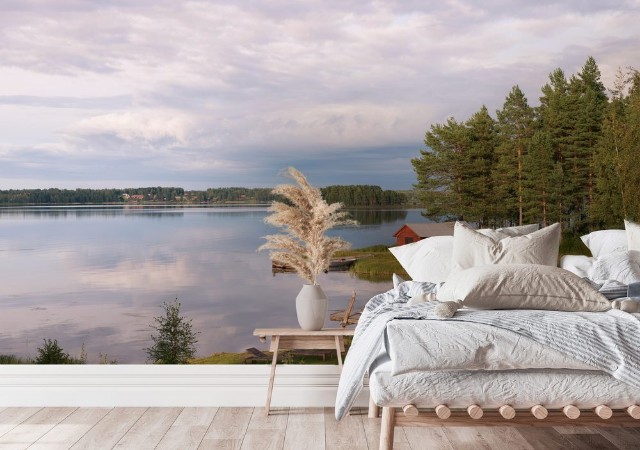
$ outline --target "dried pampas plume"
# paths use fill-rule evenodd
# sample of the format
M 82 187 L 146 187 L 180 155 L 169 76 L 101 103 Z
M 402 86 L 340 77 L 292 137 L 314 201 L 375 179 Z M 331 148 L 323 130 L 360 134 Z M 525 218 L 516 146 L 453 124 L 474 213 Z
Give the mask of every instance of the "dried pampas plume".
M 287 184 L 277 185 L 271 193 L 284 197 L 290 204 L 274 201 L 269 209 L 271 214 L 265 218 L 265 222 L 283 230 L 286 234 L 264 236 L 267 242 L 261 246 L 258 250 L 269 250 L 272 261 L 292 267 L 299 276 L 313 284 L 317 284 L 317 276 L 328 268 L 332 257 L 336 251 L 349 248 L 351 244 L 338 237 L 327 237 L 325 232 L 337 225 L 354 225 L 358 223 L 346 218 L 349 213 L 341 211 L 342 203 L 328 204 L 322 197 L 320 189 L 312 187 L 302 173 L 293 167 L 289 167 L 286 174 L 295 181 L 297 185 Z

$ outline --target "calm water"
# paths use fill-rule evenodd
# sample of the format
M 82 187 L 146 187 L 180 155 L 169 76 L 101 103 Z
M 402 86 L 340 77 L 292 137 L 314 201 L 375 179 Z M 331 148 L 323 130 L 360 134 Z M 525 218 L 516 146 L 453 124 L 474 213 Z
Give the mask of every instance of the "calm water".
M 67 352 L 77 357 L 84 342 L 90 363 L 98 363 L 100 353 L 121 363 L 144 363 L 146 356 L 144 349 L 150 345 L 150 324 L 161 312 L 160 303 L 178 298 L 184 315 L 193 319 L 194 328 L 200 332 L 197 348 L 199 357 L 222 351 L 236 352 L 260 343 L 252 335 L 253 328 L 297 326 L 294 301 L 303 281 L 294 274 L 272 275 L 268 254 L 255 252 L 263 236 L 276 230 L 263 223 L 267 208 L 50 207 L 46 208 L 0 208 L 0 353 L 33 357 L 44 338 L 56 339 Z M 405 222 L 422 221 L 419 211 L 363 211 L 354 213 L 362 226 L 331 231 L 359 247 L 380 243 L 394 244 L 393 233 Z M 357 291 L 360 305 L 377 293 L 387 290 L 392 282 L 373 283 L 353 278 L 347 273 L 331 273 L 320 276 L 320 282 L 330 300 L 330 309 L 344 309 L 352 289 Z

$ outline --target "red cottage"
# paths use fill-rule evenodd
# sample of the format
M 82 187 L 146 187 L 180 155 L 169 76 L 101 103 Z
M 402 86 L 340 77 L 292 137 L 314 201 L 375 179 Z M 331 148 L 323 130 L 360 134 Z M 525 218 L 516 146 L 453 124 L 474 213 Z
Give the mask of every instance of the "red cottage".
M 396 245 L 403 245 L 418 241 L 422 239 L 434 236 L 453 236 L 453 233 L 455 222 L 444 222 L 442 223 L 416 223 L 403 225 L 393 236 L 396 237 Z

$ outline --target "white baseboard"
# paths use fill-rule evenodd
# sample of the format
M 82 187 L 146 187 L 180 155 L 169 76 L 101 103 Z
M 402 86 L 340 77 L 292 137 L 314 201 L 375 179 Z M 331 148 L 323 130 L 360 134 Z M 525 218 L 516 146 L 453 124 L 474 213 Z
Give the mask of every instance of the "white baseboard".
M 265 406 L 270 367 L 265 365 L 182 365 L 172 366 L 150 365 L 71 365 L 57 366 L 35 365 L 0 365 L 0 406 L 32 406 L 51 407 L 56 406 L 99 407 L 180 406 L 253 407 Z M 339 376 L 338 366 L 314 365 L 278 365 L 276 374 L 271 406 L 310 407 L 334 406 Z M 354 406 L 366 406 L 368 402 L 368 388 L 367 383 Z

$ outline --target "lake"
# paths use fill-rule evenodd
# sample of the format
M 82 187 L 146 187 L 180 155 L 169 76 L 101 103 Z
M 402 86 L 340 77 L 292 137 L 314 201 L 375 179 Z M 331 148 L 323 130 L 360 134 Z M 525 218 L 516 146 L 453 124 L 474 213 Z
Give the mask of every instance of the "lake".
M 154 317 L 163 314 L 161 303 L 178 298 L 182 305 L 182 314 L 193 320 L 193 328 L 198 331 L 198 357 L 217 352 L 237 352 L 253 346 L 263 348 L 251 332 L 257 327 L 296 327 L 295 298 L 304 281 L 294 274 L 272 274 L 268 253 L 255 251 L 264 241 L 261 237 L 277 231 L 262 222 L 267 213 L 266 207 L 218 207 L 84 206 L 80 207 L 42 207 L 0 208 L 0 353 L 34 358 L 44 339 L 55 339 L 66 352 L 78 357 L 84 343 L 89 363 L 98 363 L 101 354 L 120 363 L 144 363 Z M 331 235 L 341 235 L 356 248 L 376 244 L 394 244 L 393 234 L 403 223 L 424 221 L 419 211 L 376 211 L 352 212 L 361 223 L 360 227 L 331 230 Z M 320 276 L 319 281 L 330 300 L 329 309 L 344 309 L 352 291 L 357 290 L 359 308 L 372 296 L 391 287 L 391 281 L 376 283 L 360 280 L 347 273 L 331 272 Z M 328 327 L 338 325 L 327 320 Z

